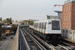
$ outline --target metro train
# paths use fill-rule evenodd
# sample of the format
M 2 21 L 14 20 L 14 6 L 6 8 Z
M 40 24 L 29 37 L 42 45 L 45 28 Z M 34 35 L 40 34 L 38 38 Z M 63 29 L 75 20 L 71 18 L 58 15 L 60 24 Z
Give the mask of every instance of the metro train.
M 50 44 L 55 44 L 59 43 L 59 42 L 61 39 L 61 23 L 59 19 L 48 19 L 46 20 L 34 21 L 34 25 L 32 26 L 28 26 L 32 29 L 33 29 L 34 34 L 35 34 L 42 38 L 47 42 L 52 43 Z

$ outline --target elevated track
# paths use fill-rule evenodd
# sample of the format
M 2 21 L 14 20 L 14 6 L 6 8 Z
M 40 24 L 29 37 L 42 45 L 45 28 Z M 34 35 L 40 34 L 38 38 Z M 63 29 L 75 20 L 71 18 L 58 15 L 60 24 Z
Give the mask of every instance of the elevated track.
M 22 49 L 29 50 L 74 50 L 75 48 L 75 46 L 74 46 L 62 41 L 62 43 L 57 45 L 57 46 L 50 44 L 43 40 L 33 33 L 33 30 L 28 27 L 22 26 L 24 27 L 20 27 L 19 40 L 19 45 L 20 43 L 19 47 L 20 45 L 20 50 L 24 50 Z M 23 45 L 23 46 L 22 47 L 22 45 Z

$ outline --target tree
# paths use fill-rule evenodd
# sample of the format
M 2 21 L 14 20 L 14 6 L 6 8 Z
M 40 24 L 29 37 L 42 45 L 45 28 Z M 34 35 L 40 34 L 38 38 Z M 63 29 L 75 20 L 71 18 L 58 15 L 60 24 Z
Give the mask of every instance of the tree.
M 8 23 L 12 24 L 12 18 L 5 18 L 7 19 L 3 20 L 4 23 Z
M 1 29 L 2 25 L 0 23 L 0 40 L 1 38 L 2 28 Z
M 30 24 L 28 25 L 33 25 L 34 21 L 26 20 L 22 21 L 24 22 L 28 22 Z
M 3 20 L 3 23 L 10 23 L 6 20 Z
M 21 23 L 21 25 L 24 25 L 24 23 Z
M 12 25 L 11 30 L 12 31 L 16 32 L 17 28 L 17 26 L 16 25 Z
M 2 28 L 2 24 L 0 24 L 0 28 Z
M 0 21 L 2 21 L 2 17 L 0 17 Z
M 6 18 L 7 21 L 11 24 L 12 24 L 12 18 Z

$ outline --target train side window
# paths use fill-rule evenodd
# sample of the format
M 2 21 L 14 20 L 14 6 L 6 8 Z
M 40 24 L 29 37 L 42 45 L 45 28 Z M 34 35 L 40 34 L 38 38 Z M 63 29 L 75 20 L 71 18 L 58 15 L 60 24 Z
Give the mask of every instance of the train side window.
M 41 22 L 40 24 L 40 29 L 41 27 Z
M 34 22 L 34 26 L 35 28 L 35 24 Z
M 42 22 L 41 24 L 41 30 L 42 28 Z
M 39 29 L 40 27 L 40 22 L 39 24 Z
M 36 29 L 37 27 L 37 22 L 36 24 Z
M 41 24 L 41 30 L 42 28 L 42 22 Z
M 40 24 L 40 29 L 41 27 L 41 22 Z
M 38 27 L 38 22 L 37 24 L 37 29 Z
M 42 30 L 43 28 L 43 22 L 42 24 Z
M 45 28 L 43 29 L 46 29 L 46 21 L 45 24 Z
M 35 24 L 34 22 L 34 26 L 35 28 Z
M 40 24 L 40 29 L 41 27 L 41 22 Z
M 45 29 L 45 23 L 43 23 L 43 29 Z
M 39 29 L 40 27 L 40 22 L 39 24 Z
M 37 24 L 37 29 L 38 27 L 38 22 Z
M 43 30 L 44 28 L 44 22 L 43 24 Z
M 36 28 L 36 24 L 35 22 L 35 26 Z
M 36 24 L 35 22 L 35 26 L 36 28 Z
M 51 24 L 51 22 L 48 23 Z
M 36 26 L 37 28 L 37 24 L 36 22 Z

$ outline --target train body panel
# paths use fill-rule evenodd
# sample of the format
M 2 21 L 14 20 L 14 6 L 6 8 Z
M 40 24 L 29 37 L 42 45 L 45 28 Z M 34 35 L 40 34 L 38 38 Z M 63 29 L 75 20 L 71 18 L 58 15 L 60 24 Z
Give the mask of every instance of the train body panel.
M 60 34 L 61 34 L 61 29 L 60 20 L 58 19 L 55 20 L 56 19 L 51 19 L 49 20 L 45 20 L 39 21 L 35 21 L 34 24 L 37 23 L 38 23 L 38 24 L 35 25 L 38 25 L 37 27 L 34 27 L 32 28 L 41 32 L 51 34 L 49 33 L 53 34 L 51 33 Z M 56 30 L 52 30 L 52 21 L 54 20 L 55 21 L 59 21 L 59 26 L 58 24 L 59 28 L 58 30 L 54 29 Z M 39 25 L 39 23 L 45 23 L 46 23 L 46 27 L 45 25 L 46 28 L 42 28 L 44 27 L 40 28 Z M 40 24 L 42 25 L 44 24 Z M 55 22 L 55 24 L 56 24 L 56 23 Z

